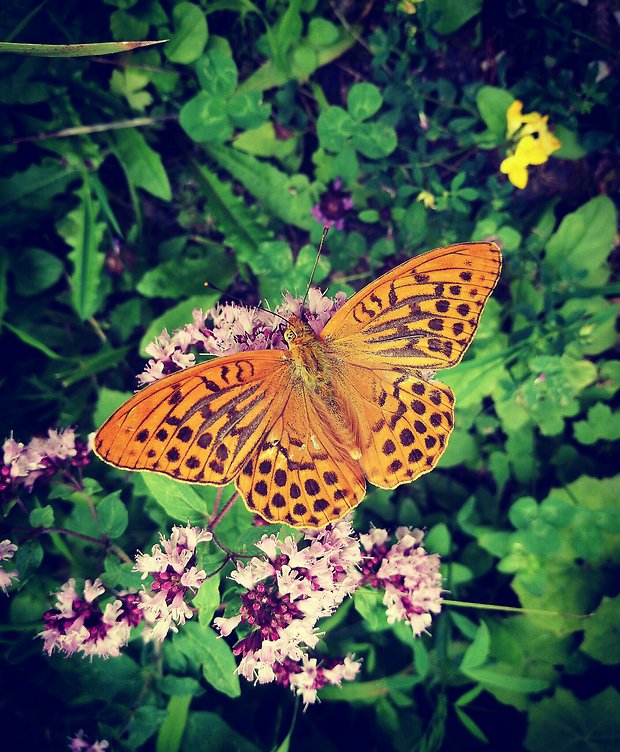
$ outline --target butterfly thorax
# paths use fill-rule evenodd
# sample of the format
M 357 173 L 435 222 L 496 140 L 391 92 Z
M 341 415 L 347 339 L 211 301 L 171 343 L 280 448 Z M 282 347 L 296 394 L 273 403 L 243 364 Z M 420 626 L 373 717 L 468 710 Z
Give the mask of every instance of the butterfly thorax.
M 327 396 L 331 379 L 331 367 L 330 360 L 323 341 L 315 334 L 309 325 L 296 316 L 292 316 L 289 320 L 284 336 L 289 348 L 294 373 L 310 391 L 317 393 L 321 396 Z

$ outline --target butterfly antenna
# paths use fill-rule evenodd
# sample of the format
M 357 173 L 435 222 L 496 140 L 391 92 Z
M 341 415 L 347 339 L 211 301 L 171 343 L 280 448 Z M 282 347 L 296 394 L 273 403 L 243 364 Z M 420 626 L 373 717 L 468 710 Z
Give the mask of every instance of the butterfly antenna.
M 323 247 L 329 228 L 330 227 L 324 226 L 321 240 L 319 246 L 314 264 L 307 287 L 302 303 L 302 309 L 306 302 L 309 291 L 313 281 L 314 276 L 316 271 Z
M 202 284 L 205 286 L 213 289 L 225 295 L 232 300 L 244 306 L 248 306 L 242 299 L 238 297 L 228 293 L 210 282 L 207 281 Z M 274 311 L 270 310 L 266 308 L 261 305 L 255 305 L 250 307 L 257 309 L 274 316 L 279 318 L 283 321 L 288 324 L 287 319 Z

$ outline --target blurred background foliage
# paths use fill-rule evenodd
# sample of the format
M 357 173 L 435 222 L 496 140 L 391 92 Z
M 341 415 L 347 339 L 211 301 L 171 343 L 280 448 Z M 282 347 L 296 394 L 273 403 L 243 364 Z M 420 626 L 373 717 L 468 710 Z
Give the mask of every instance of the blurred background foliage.
M 315 281 L 331 293 L 354 291 L 390 267 L 428 248 L 471 239 L 495 239 L 504 250 L 505 270 L 465 362 L 440 377 L 458 394 L 457 427 L 437 471 L 395 491 L 372 490 L 356 514 L 356 529 L 403 524 L 428 528 L 428 548 L 441 554 L 450 599 L 594 616 L 507 615 L 449 607 L 435 620 L 432 636 L 416 639 L 361 602 L 329 624 L 330 641 L 365 658 L 363 677 L 343 689 L 325 689 L 321 703 L 293 719 L 293 698 L 279 687 L 254 687 L 213 675 L 211 647 L 188 654 L 182 631 L 165 650 L 156 672 L 138 643 L 110 661 L 42 657 L 36 634 L 53 591 L 69 576 L 94 578 L 104 570 L 107 586 L 120 586 L 131 578 L 118 560 L 74 538 L 42 533 L 42 526 L 82 530 L 93 523 L 83 505 L 86 492 L 97 503 L 121 488 L 119 521 L 103 531 L 127 552 L 146 548 L 174 522 L 196 517 L 196 504 L 212 503 L 209 491 L 192 498 L 91 461 L 82 494 L 61 485 L 22 500 L 26 508 L 53 508 L 29 520 L 19 505 L 6 504 L 1 534 L 19 544 L 20 581 L 2 604 L 3 743 L 23 749 L 62 749 L 77 727 L 109 740 L 113 749 L 338 749 L 359 744 L 371 749 L 611 750 L 620 748 L 620 699 L 618 695 L 620 522 L 617 305 L 619 293 L 615 203 L 618 197 L 618 6 L 611 0 L 458 0 L 362 3 L 138 0 L 6 2 L 0 20 L 2 40 L 57 44 L 169 38 L 168 43 L 127 53 L 64 59 L 0 54 L 0 224 L 0 308 L 3 363 L 1 433 L 25 442 L 52 427 L 78 426 L 84 439 L 132 391 L 150 339 L 191 321 L 193 307 L 208 308 L 221 296 L 206 280 L 252 304 L 305 290 L 322 227 L 315 215 L 335 221 Z M 548 117 L 561 146 L 544 164 L 530 168 L 526 189 L 516 189 L 498 169 L 507 152 L 506 109 L 515 98 Z M 250 527 L 250 517 L 241 507 L 223 523 L 222 537 L 231 541 Z

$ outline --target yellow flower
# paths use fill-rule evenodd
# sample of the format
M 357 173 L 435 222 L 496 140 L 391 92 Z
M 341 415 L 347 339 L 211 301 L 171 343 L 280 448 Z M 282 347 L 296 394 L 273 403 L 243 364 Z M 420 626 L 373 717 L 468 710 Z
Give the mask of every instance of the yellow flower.
M 511 155 L 504 159 L 500 165 L 500 171 L 508 176 L 509 181 L 518 188 L 522 189 L 526 186 L 528 181 L 527 164 L 525 164 L 515 155 Z
M 401 0 L 398 6 L 398 10 L 407 14 L 410 15 L 416 14 L 417 10 L 417 5 L 425 0 Z
M 426 208 L 436 209 L 435 196 L 428 191 L 424 190 L 417 195 L 416 201 L 423 203 Z
M 537 132 L 538 134 L 538 141 L 540 142 L 540 146 L 548 156 L 550 155 L 561 147 L 561 143 L 548 128 L 547 125 L 548 116 L 545 116 L 542 120 Z
M 560 142 L 549 130 L 547 125 L 548 115 L 543 116 L 538 112 L 523 114 L 523 103 L 519 100 L 514 100 L 508 109 L 506 114 L 507 124 L 506 132 L 509 140 L 517 144 L 500 164 L 500 171 L 508 176 L 509 181 L 518 188 L 523 189 L 527 184 L 528 179 L 527 166 L 532 165 L 539 165 L 545 163 L 550 155 L 561 146 Z
M 507 111 L 507 136 L 510 140 L 523 126 L 534 124 L 542 119 L 540 113 L 536 112 L 525 114 L 522 113 L 523 103 L 517 99 L 512 102 Z M 526 132 L 532 132 L 530 129 Z

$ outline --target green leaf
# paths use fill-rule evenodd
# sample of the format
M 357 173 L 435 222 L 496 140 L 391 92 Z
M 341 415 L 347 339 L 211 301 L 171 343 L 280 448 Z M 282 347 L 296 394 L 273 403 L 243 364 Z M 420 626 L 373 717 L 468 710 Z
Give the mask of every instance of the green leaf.
M 15 561 L 15 566 L 18 570 L 21 584 L 26 582 L 39 568 L 43 560 L 44 552 L 40 542 L 37 540 L 27 540 L 20 544 L 11 561 Z
M 207 168 L 193 163 L 194 170 L 199 188 L 207 200 L 208 210 L 215 220 L 218 228 L 224 235 L 227 243 L 235 250 L 238 257 L 244 261 L 251 257 L 257 251 L 258 245 L 269 237 L 267 231 L 256 222 L 255 216 L 239 196 L 235 195 L 230 184 L 222 182 L 216 175 Z
M 33 528 L 37 528 L 41 527 L 46 528 L 52 527 L 54 523 L 54 508 L 49 505 L 42 507 L 37 507 L 30 512 L 29 519 L 29 523 Z
M 468 677 L 477 681 L 484 685 L 495 687 L 517 693 L 531 693 L 540 692 L 546 689 L 550 686 L 551 682 L 546 679 L 507 674 L 493 668 L 486 668 L 472 668 L 464 672 Z
M 54 285 L 60 278 L 64 269 L 62 261 L 47 251 L 37 248 L 29 248 L 20 253 L 18 261 L 14 258 L 11 270 L 14 276 L 16 292 L 25 297 L 32 297 Z
M 168 674 L 163 677 L 159 683 L 159 689 L 165 694 L 169 695 L 184 696 L 188 695 L 197 696 L 204 694 L 204 689 L 196 678 L 189 676 L 184 677 Z
M 192 295 L 199 296 L 208 296 L 209 289 L 205 287 L 205 282 L 224 290 L 231 282 L 235 269 L 234 259 L 228 254 L 223 246 L 211 246 L 204 249 L 202 257 L 188 257 L 184 255 L 180 258 L 167 261 L 147 271 L 135 288 L 144 296 L 154 298 L 172 298 L 176 299 Z M 204 308 L 207 307 L 205 298 Z
M 615 441 L 620 440 L 620 413 L 613 413 L 610 407 L 604 403 L 598 402 L 588 410 L 588 414 L 587 421 L 581 421 L 574 423 L 573 428 L 575 437 L 581 444 L 590 445 L 602 440 L 609 441 Z
M 592 616 L 585 622 L 584 641 L 579 648 L 592 658 L 605 665 L 614 665 L 620 663 L 620 595 L 613 598 L 603 597 L 601 603 Z
M 187 695 L 174 695 L 170 697 L 167 707 L 167 714 L 160 727 L 156 743 L 156 752 L 178 752 L 188 719 L 189 709 L 192 699 L 192 694 Z
M 172 197 L 171 187 L 159 153 L 151 148 L 141 133 L 136 129 L 124 129 L 116 131 L 114 135 L 119 159 L 130 181 L 137 187 L 142 188 L 151 194 L 165 201 L 170 201 Z
M 479 626 L 473 641 L 466 651 L 461 662 L 460 669 L 469 675 L 470 671 L 483 665 L 487 660 L 490 648 L 490 634 L 486 624 L 483 620 Z
M 586 700 L 578 700 L 573 693 L 560 687 L 553 696 L 542 700 L 530 709 L 529 714 L 528 731 L 524 746 L 531 752 L 609 752 L 620 748 L 620 695 L 614 687 L 609 687 L 602 692 Z
M 52 163 L 46 160 L 41 164 L 34 164 L 22 171 L 15 172 L 9 177 L 0 179 L 0 201 L 4 207 L 12 206 L 15 210 L 15 204 L 26 203 L 30 214 L 33 206 L 44 208 L 48 205 L 53 196 L 65 191 L 68 183 L 75 178 L 77 171 L 75 165 L 61 166 L 55 159 Z
M 294 71 L 287 72 L 282 66 L 278 66 L 274 61 L 268 60 L 239 86 L 238 92 L 261 91 L 282 86 L 290 80 L 294 80 Z M 357 43 L 355 27 L 352 34 L 343 30 L 336 42 L 325 47 L 316 48 L 316 67 L 319 68 L 328 64 L 339 58 Z
M 561 124 L 554 125 L 554 134 L 561 143 L 561 147 L 553 153 L 553 157 L 562 159 L 577 160 L 584 156 L 588 152 L 579 144 L 578 135 L 576 132 L 570 130 Z
M 220 590 L 219 586 L 220 584 L 219 576 L 211 576 L 203 582 L 193 600 L 193 606 L 199 609 L 199 620 L 201 625 L 209 625 L 221 603 Z M 223 560 L 223 556 L 219 556 L 218 567 Z M 202 561 L 200 565 L 204 568 Z
M 25 344 L 38 350 L 52 360 L 63 360 L 63 358 L 49 348 L 43 343 L 29 333 L 5 321 L 3 325 L 7 330 L 11 332 Z
M 393 126 L 376 122 L 358 124 L 354 130 L 352 138 L 354 148 L 369 159 L 379 159 L 389 155 L 396 149 L 397 143 L 397 136 Z
M 475 722 L 471 719 L 469 715 L 464 712 L 461 707 L 455 705 L 454 708 L 457 716 L 465 728 L 475 737 L 487 745 L 489 744 L 489 739 Z
M 101 278 L 104 262 L 104 255 L 99 251 L 106 225 L 97 222 L 98 206 L 91 194 L 89 182 L 85 177 L 81 192 L 79 205 L 56 224 L 57 230 L 72 250 L 68 255 L 73 265 L 73 271 L 70 277 L 71 285 L 70 299 L 74 309 L 81 320 L 86 320 L 98 311 L 103 302 L 103 293 Z
M 366 587 L 362 587 L 355 591 L 353 598 L 356 611 L 362 616 L 369 632 L 378 632 L 386 630 L 389 626 L 387 622 L 387 618 L 385 608 L 382 601 L 383 597 L 383 593 L 377 590 L 371 589 Z
M 420 246 L 426 237 L 428 232 L 428 216 L 427 211 L 421 202 L 414 201 L 410 204 L 403 217 L 399 225 L 399 229 L 402 242 L 402 246 L 408 250 L 415 250 Z
M 245 129 L 252 128 L 257 128 L 262 125 L 268 120 L 271 113 L 271 103 L 263 103 L 263 98 L 259 92 L 247 92 L 249 93 L 235 95 L 228 102 L 228 113 L 231 120 L 235 126 Z
M 124 53 L 139 48 L 165 43 L 168 40 L 156 40 L 154 41 L 131 41 L 107 42 L 87 44 L 70 44 L 64 45 L 0 42 L 0 53 L 8 53 L 40 57 L 69 58 Z
M 164 49 L 164 53 L 170 62 L 184 64 L 188 64 L 197 60 L 202 54 L 208 39 L 208 33 L 207 22 L 203 10 L 197 5 L 187 2 L 181 2 L 174 6 L 172 13 L 175 29 L 172 37 Z
M 576 511 L 576 507 L 564 499 L 555 497 L 551 494 L 540 504 L 540 518 L 557 528 L 565 527 L 573 521 Z
M 441 522 L 433 526 L 426 535 L 424 541 L 424 546 L 428 551 L 439 554 L 446 557 L 450 552 L 451 548 L 451 536 L 449 528 L 445 523 Z
M 125 37 L 140 38 L 148 34 L 150 25 L 149 20 L 141 19 L 123 9 L 118 9 L 111 14 L 110 19 L 110 30 L 114 39 L 122 41 Z
M 150 92 L 145 91 L 145 87 L 149 85 L 151 81 L 150 75 L 143 71 L 132 67 L 128 67 L 122 70 L 113 70 L 110 82 L 110 90 L 114 93 L 125 97 L 130 107 L 135 110 L 140 111 L 144 111 L 146 107 L 152 103 L 153 97 Z
M 291 73 L 299 82 L 305 82 L 318 67 L 318 56 L 316 51 L 308 45 L 301 45 L 294 49 L 291 55 Z
M 206 142 L 223 143 L 231 137 L 233 129 L 229 119 L 228 106 L 226 101 L 203 91 L 185 103 L 180 112 L 180 124 L 189 136 L 196 142 Z
M 156 733 L 167 716 L 167 711 L 150 704 L 145 704 L 140 706 L 132 713 L 131 722 L 128 731 L 128 735 L 126 739 L 126 743 L 129 749 L 139 749 L 152 736 Z
M 219 714 L 201 711 L 191 713 L 187 726 L 182 748 L 183 752 L 195 752 L 204 748 L 204 743 L 208 738 L 209 752 L 232 752 L 261 752 L 259 748 L 226 723 Z
M 158 473 L 144 472 L 142 478 L 152 497 L 166 512 L 171 518 L 186 524 L 188 520 L 193 524 L 204 524 L 209 508 L 203 497 L 199 495 L 192 485 L 176 481 L 169 477 Z
M 97 505 L 97 517 L 100 530 L 110 538 L 113 539 L 120 537 L 126 530 L 128 523 L 128 515 L 127 510 L 120 498 L 121 491 L 116 491 L 104 497 Z
M 316 257 L 316 248 L 308 245 L 301 248 L 294 264 L 290 247 L 282 241 L 269 241 L 260 244 L 256 256 L 248 261 L 255 274 L 259 277 L 261 298 L 269 301 L 275 307 L 280 301 L 281 295 L 286 289 L 293 294 L 304 294 Z M 319 282 L 325 278 L 329 272 L 329 262 L 326 257 L 322 257 L 319 261 L 315 275 L 315 283 Z
M 453 33 L 481 11 L 482 7 L 482 0 L 426 0 L 428 15 L 433 19 L 432 26 L 439 34 L 445 35 Z
M 609 270 L 607 262 L 615 237 L 617 221 L 616 208 L 608 196 L 597 196 L 564 218 L 557 230 L 547 243 L 544 264 L 562 278 L 573 281 L 584 287 L 591 287 L 604 284 L 608 280 Z
M 514 96 L 504 89 L 491 86 L 482 86 L 478 91 L 476 95 L 476 104 L 483 120 L 496 139 L 498 144 L 505 139 L 507 124 L 506 114 L 509 107 L 514 100 Z
M 339 38 L 339 30 L 337 26 L 325 19 L 318 17 L 312 17 L 308 24 L 307 42 L 316 48 L 327 47 L 337 42 Z
M 232 698 L 238 697 L 240 693 L 239 677 L 236 671 L 236 662 L 231 649 L 226 642 L 210 627 L 201 625 L 195 622 L 188 622 L 180 633 L 174 639 L 175 646 L 182 651 L 193 664 L 201 666 L 205 680 L 218 691 Z
M 267 121 L 258 127 L 247 130 L 235 136 L 233 146 L 242 151 L 260 157 L 274 157 L 283 161 L 295 152 L 300 139 L 297 135 L 284 139 L 278 139 L 272 121 Z
M 210 50 L 197 61 L 195 68 L 199 81 L 204 93 L 208 94 L 218 99 L 227 99 L 234 93 L 237 87 L 238 75 L 237 67 L 231 55 L 222 49 L 216 48 Z
M 566 353 L 574 357 L 580 357 L 584 355 L 597 355 L 613 347 L 617 341 L 616 320 L 618 316 L 618 307 L 602 296 L 596 295 L 590 295 L 586 298 L 572 298 L 566 301 L 560 310 L 560 314 L 566 325 L 571 327 L 574 336 L 566 349 Z
M 202 670 L 205 680 L 218 691 L 232 698 L 239 697 L 241 693 L 239 677 L 236 671 L 236 661 L 231 649 L 227 643 L 212 629 L 206 626 L 199 637 L 202 642 L 207 655 L 202 664 Z
M 336 152 L 340 151 L 344 146 L 347 141 L 353 134 L 356 127 L 354 122 L 349 113 L 340 107 L 335 106 L 323 111 L 319 116 L 317 123 L 317 134 L 322 147 L 329 151 Z
M 306 175 L 296 174 L 289 176 L 268 163 L 226 147 L 204 147 L 210 157 L 244 185 L 247 190 L 261 203 L 263 209 L 287 223 L 308 231 L 313 226 L 314 220 L 310 214 L 313 202 L 310 183 Z
M 539 511 L 537 501 L 532 497 L 528 496 L 517 499 L 512 505 L 508 513 L 509 520 L 515 528 L 527 528 L 538 516 Z
M 353 85 L 349 91 L 347 99 L 347 108 L 350 115 L 355 121 L 360 122 L 366 120 L 379 111 L 383 103 L 383 98 L 379 89 L 371 83 L 359 83 Z

